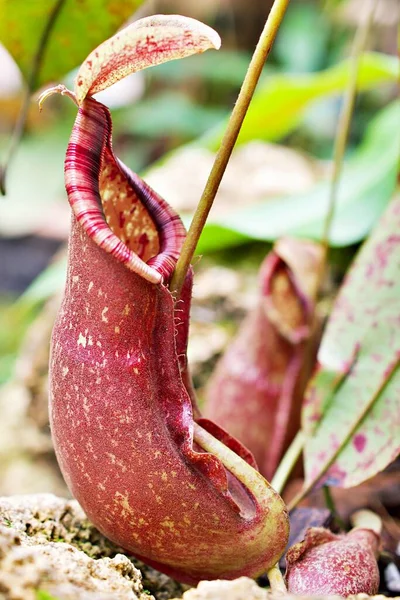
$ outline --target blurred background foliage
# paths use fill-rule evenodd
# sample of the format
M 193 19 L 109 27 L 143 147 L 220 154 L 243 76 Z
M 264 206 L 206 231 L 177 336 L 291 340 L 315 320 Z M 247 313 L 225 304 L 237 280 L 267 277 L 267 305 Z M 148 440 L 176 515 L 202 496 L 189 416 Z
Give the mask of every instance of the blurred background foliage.
M 321 235 L 327 202 L 333 142 L 342 93 L 348 80 L 348 58 L 355 28 L 362 13 L 362 0 L 292 0 L 260 83 L 198 250 L 208 261 L 257 266 L 272 240 L 287 233 L 317 238 Z M 86 0 L 66 0 L 62 6 L 43 59 L 42 70 L 33 87 L 61 81 L 71 86 L 75 69 L 93 46 L 112 34 L 127 19 L 154 13 L 178 13 L 197 18 L 216 28 L 224 41 L 221 50 L 170 63 L 133 75 L 98 97 L 113 110 L 115 153 L 134 170 L 146 175 L 152 186 L 181 211 L 188 223 L 212 164 L 212 158 L 272 2 L 257 0 L 183 0 L 130 1 Z M 67 100 L 59 97 L 50 99 L 40 115 L 35 102 L 31 102 L 25 135 L 7 174 L 7 197 L 0 199 L 0 383 L 9 379 L 13 372 L 15 359 L 23 334 L 47 298 L 63 288 L 65 257 L 63 250 L 69 228 L 69 211 L 63 186 L 63 158 L 77 108 Z M 398 101 L 399 63 L 395 38 L 399 9 L 397 0 L 380 0 L 360 72 L 359 90 L 330 243 L 338 248 L 333 255 L 335 275 L 339 281 L 358 244 L 364 239 L 395 192 L 400 144 L 400 106 Z M 0 0 L 0 107 L 0 155 L 4 158 L 23 95 L 23 76 L 4 47 L 8 48 L 28 79 L 41 32 L 39 27 L 25 28 L 35 17 L 44 27 L 55 2 L 26 3 L 21 0 Z

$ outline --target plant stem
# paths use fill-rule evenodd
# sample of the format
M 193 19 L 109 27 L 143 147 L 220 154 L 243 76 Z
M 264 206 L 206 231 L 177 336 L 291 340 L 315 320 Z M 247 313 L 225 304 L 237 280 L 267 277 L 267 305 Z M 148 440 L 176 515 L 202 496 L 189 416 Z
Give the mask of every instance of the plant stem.
M 280 494 L 281 494 L 289 477 L 303 450 L 305 440 L 305 436 L 302 430 L 299 430 L 283 457 L 271 481 L 271 486 Z
M 345 524 L 343 520 L 340 516 L 336 508 L 335 502 L 332 495 L 331 488 L 326 485 L 322 488 L 326 507 L 332 514 L 334 520 L 339 527 L 343 530 L 345 530 Z
M 271 591 L 273 594 L 278 593 L 283 594 L 287 594 L 287 589 L 281 572 L 278 564 L 277 564 L 267 571 L 267 575 L 270 583 Z
M 335 515 L 336 515 L 336 509 L 334 501 L 332 496 L 331 491 L 329 486 L 323 486 L 323 492 L 325 504 L 327 509 Z
M 324 278 L 327 266 L 330 234 L 336 206 L 340 179 L 344 161 L 344 156 L 350 128 L 357 90 L 358 76 L 361 59 L 372 23 L 375 10 L 378 0 L 371 0 L 366 8 L 366 14 L 357 29 L 354 39 L 350 58 L 349 75 L 349 82 L 345 90 L 342 107 L 338 119 L 337 131 L 334 142 L 333 161 L 333 169 L 328 202 L 328 208 L 321 239 L 323 250 L 323 256 L 318 277 L 318 282 L 317 289 L 320 290 L 322 282 Z
M 79 105 L 76 98 L 75 93 L 67 88 L 63 84 L 59 84 L 43 91 L 40 95 L 38 99 L 39 112 L 41 112 L 43 107 L 44 102 L 51 96 L 55 94 L 58 94 L 69 97 L 79 109 Z
M 249 490 L 253 497 L 255 502 L 262 511 L 271 512 L 271 500 L 275 495 L 270 485 L 262 475 L 223 443 L 208 432 L 197 423 L 193 422 L 193 438 L 194 442 L 207 452 L 217 457 L 228 471 L 235 477 Z
M 27 82 L 25 87 L 22 104 L 12 135 L 4 163 L 0 168 L 0 195 L 6 195 L 6 187 L 5 182 L 7 170 L 12 159 L 17 149 L 24 132 L 29 109 L 32 91 L 35 89 L 37 80 L 49 38 L 65 0 L 57 0 L 50 13 L 44 29 L 40 38 L 37 50 L 32 62 L 32 68 Z
M 231 115 L 213 166 L 201 198 L 194 215 L 178 261 L 169 287 L 171 291 L 179 297 L 185 277 L 218 189 L 232 152 L 264 65 L 269 53 L 290 0 L 275 0 L 255 50 L 236 102 Z

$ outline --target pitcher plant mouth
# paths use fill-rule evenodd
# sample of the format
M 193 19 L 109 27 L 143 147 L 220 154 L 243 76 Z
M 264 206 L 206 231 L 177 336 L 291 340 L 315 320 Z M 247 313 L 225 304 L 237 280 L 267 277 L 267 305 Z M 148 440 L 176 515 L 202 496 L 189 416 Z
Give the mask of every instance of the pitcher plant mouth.
M 86 232 L 99 246 L 128 268 L 152 283 L 167 283 L 173 271 L 181 249 L 186 232 L 179 217 L 160 196 L 150 189 L 140 177 L 129 170 L 114 155 L 111 138 L 112 128 L 110 115 L 107 108 L 92 98 L 86 98 L 80 107 L 68 148 L 65 163 L 65 181 L 69 202 L 76 218 Z
M 85 98 L 75 95 L 79 109 L 66 154 L 65 180 L 72 216 L 66 289 L 61 309 L 53 331 L 50 370 L 50 420 L 57 457 L 66 482 L 92 522 L 107 537 L 152 566 L 191 584 L 206 578 L 256 576 L 272 566 L 283 553 L 288 537 L 288 518 L 284 502 L 259 473 L 251 452 L 214 423 L 201 417 L 189 374 L 186 356 L 193 271 L 188 272 L 180 298 L 176 300 L 168 288 L 186 233 L 180 218 L 168 204 L 115 156 L 112 145 L 112 127 L 109 109 L 91 97 L 91 86 Z M 105 80 L 96 69 L 94 89 Z M 137 24 L 133 36 L 148 34 Z M 105 51 L 107 66 L 113 58 Z

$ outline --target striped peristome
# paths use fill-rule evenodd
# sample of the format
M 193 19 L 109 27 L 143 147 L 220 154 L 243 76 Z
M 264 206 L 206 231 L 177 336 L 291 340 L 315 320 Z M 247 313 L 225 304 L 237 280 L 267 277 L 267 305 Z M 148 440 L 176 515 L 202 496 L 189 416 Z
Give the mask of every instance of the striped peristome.
M 67 151 L 65 163 L 65 181 L 69 202 L 76 218 L 89 236 L 102 248 L 134 272 L 155 284 L 168 281 L 173 271 L 181 249 L 186 232 L 179 217 L 172 208 L 137 175 L 130 171 L 113 153 L 111 137 L 112 129 L 110 114 L 105 106 L 91 98 L 86 98 L 80 108 L 73 129 Z M 107 168 L 114 173 L 118 172 L 119 177 L 125 187 L 120 196 L 125 197 L 128 190 L 131 197 L 147 214 L 147 219 L 153 234 L 157 239 L 159 247 L 157 252 L 146 261 L 124 243 L 113 227 L 108 223 L 102 195 L 103 189 L 108 186 L 114 202 L 119 200 L 117 186 L 113 189 L 113 180 L 102 177 L 102 172 Z M 124 206 L 123 202 L 124 213 L 132 212 L 132 203 Z

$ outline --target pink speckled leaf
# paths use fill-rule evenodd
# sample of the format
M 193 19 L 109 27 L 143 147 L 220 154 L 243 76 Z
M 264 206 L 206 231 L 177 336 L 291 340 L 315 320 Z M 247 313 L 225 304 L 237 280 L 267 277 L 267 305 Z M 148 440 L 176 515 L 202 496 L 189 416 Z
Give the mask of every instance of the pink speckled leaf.
M 87 95 L 92 95 L 110 86 L 121 79 L 132 73 L 170 60 L 182 58 L 213 48 L 218 49 L 221 42 L 218 34 L 208 26 L 194 19 L 178 15 L 155 15 L 135 22 L 128 26 L 96 48 L 87 58 L 82 65 L 76 78 L 75 91 L 78 102 L 81 103 Z
M 303 413 L 303 425 L 308 438 L 305 449 L 306 485 L 325 484 L 349 488 L 361 483 L 386 467 L 400 453 L 400 371 L 399 367 L 400 347 L 400 197 L 395 197 L 371 236 L 363 246 L 346 278 L 333 309 L 318 355 L 318 370 L 307 391 Z

